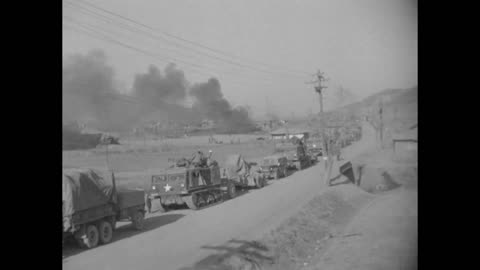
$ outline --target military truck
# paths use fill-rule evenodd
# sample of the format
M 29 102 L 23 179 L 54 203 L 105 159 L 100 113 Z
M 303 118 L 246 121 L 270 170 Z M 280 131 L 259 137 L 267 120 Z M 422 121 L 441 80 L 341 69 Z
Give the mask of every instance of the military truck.
M 220 169 L 217 162 L 213 162 L 206 166 L 197 166 L 185 159 L 180 159 L 172 166 L 152 175 L 151 180 L 151 190 L 148 199 L 150 206 L 157 209 L 162 212 L 167 211 L 169 205 L 186 204 L 191 210 L 196 210 L 215 203 L 220 202 L 228 198 L 234 198 L 236 194 L 235 186 L 232 181 L 220 178 Z
M 242 155 L 238 154 L 228 156 L 225 163 L 225 167 L 222 171 L 222 179 L 226 179 L 229 181 L 233 181 L 235 188 L 243 188 L 252 187 L 261 188 L 266 185 L 266 179 L 260 166 L 259 166 L 254 162 L 248 162 L 244 159 Z
M 79 246 L 85 248 L 95 248 L 99 243 L 106 244 L 112 241 L 114 231 L 116 222 L 122 220 L 130 220 L 134 228 L 138 230 L 143 229 L 145 209 L 144 191 L 134 190 L 117 190 L 115 181 L 115 177 L 113 173 L 101 175 L 103 174 L 97 170 L 78 168 L 63 169 L 63 190 L 62 194 L 63 230 L 63 242 L 69 238 L 75 239 Z M 106 179 L 111 176 L 110 184 Z
M 320 137 L 316 139 L 313 139 L 308 142 L 307 145 L 307 153 L 310 157 L 312 161 L 318 161 L 318 158 L 322 156 L 323 156 L 323 149 L 322 144 L 323 146 L 323 142 Z
M 276 152 L 281 154 L 286 157 L 287 161 L 287 170 L 302 170 L 310 166 L 312 162 L 310 155 L 308 154 L 308 150 L 304 142 L 302 150 L 298 145 L 296 140 L 290 140 L 290 143 L 293 147 L 276 148 Z
M 287 170 L 301 170 L 309 167 L 312 163 L 311 157 L 307 153 L 307 138 L 309 137 L 307 132 L 305 132 L 297 135 L 302 135 L 301 137 L 286 135 L 287 139 L 284 138 L 274 144 L 275 154 L 281 154 L 287 158 Z M 302 147 L 299 146 L 300 141 L 302 143 Z
M 262 171 L 267 178 L 279 179 L 287 176 L 288 172 L 288 161 L 286 157 L 281 155 L 275 154 L 277 155 L 271 155 L 263 158 L 261 162 L 261 165 Z
M 290 151 L 286 153 L 285 152 L 286 159 L 287 157 L 288 164 L 287 168 L 290 170 L 302 170 L 311 166 L 312 165 L 312 161 L 310 155 L 308 155 L 305 151 L 304 155 L 303 153 L 299 153 L 299 151 Z

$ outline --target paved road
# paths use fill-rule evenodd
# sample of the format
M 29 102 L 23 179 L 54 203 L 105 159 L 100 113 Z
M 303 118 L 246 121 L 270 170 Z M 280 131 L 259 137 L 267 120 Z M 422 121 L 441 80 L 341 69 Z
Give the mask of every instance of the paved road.
M 63 269 L 67 270 L 86 269 L 110 269 L 114 270 L 129 269 L 154 270 L 163 269 L 176 269 L 192 265 L 197 261 L 213 253 L 213 251 L 201 247 L 207 245 L 220 245 L 231 239 L 248 240 L 254 240 L 275 227 L 284 220 L 299 210 L 306 203 L 325 189 L 325 183 L 321 179 L 323 164 L 319 164 L 308 169 L 301 171 L 281 180 L 271 181 L 269 185 L 262 189 L 253 191 L 229 201 L 198 211 L 176 211 L 154 216 L 148 218 L 146 231 L 138 234 L 134 234 L 126 228 L 121 228 L 115 241 L 110 244 L 69 256 L 63 260 Z M 366 145 L 371 143 L 372 131 L 369 126 L 364 125 L 364 137 L 358 145 Z M 353 155 L 363 148 L 355 145 L 348 150 L 348 155 Z

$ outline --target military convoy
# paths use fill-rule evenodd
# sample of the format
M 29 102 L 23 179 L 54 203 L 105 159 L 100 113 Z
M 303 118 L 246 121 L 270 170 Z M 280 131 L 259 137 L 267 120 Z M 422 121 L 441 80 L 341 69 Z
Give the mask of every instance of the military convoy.
M 111 183 L 105 180 L 108 175 L 103 175 L 99 172 L 91 169 L 82 169 L 72 168 L 63 170 L 62 195 L 63 229 L 63 242 L 72 238 L 76 240 L 80 247 L 87 248 L 95 248 L 99 243 L 106 244 L 112 241 L 113 235 L 115 228 L 116 222 L 122 220 L 130 220 L 134 228 L 138 230 L 143 229 L 145 209 L 144 191 L 132 190 L 117 190 L 115 182 L 115 176 L 111 173 Z
M 317 139 L 310 140 L 307 144 L 307 154 L 310 156 L 311 160 L 315 162 L 318 161 L 319 157 L 322 157 L 323 155 L 323 146 L 322 148 L 323 142 L 321 138 L 315 138 Z
M 226 181 L 233 181 L 235 188 L 241 188 L 254 187 L 261 188 L 266 185 L 266 179 L 263 173 L 261 168 L 256 163 L 252 162 L 248 162 L 244 159 L 242 155 L 237 154 L 235 155 L 231 155 L 227 157 L 225 168 L 224 167 L 222 178 Z
M 263 158 L 261 162 L 261 167 L 262 171 L 267 178 L 272 179 L 279 179 L 288 176 L 288 161 L 286 157 L 281 155 L 275 154 L 277 155 L 271 155 Z
M 151 192 L 148 197 L 147 204 L 149 211 L 153 208 L 163 212 L 168 210 L 170 205 L 177 205 L 186 204 L 191 210 L 196 210 L 204 207 L 236 196 L 237 188 L 254 187 L 260 188 L 266 185 L 266 180 L 260 168 L 254 164 L 246 162 L 244 158 L 240 155 L 232 155 L 227 158 L 226 167 L 222 169 L 222 174 L 217 162 L 213 161 L 202 164 L 196 164 L 185 159 L 179 159 L 173 166 L 151 176 Z
M 81 247 L 92 248 L 100 243 L 105 244 L 111 242 L 115 228 L 115 223 L 120 220 L 130 220 L 135 229 L 142 229 L 146 206 L 149 213 L 153 207 L 163 212 L 167 211 L 170 206 L 176 204 L 185 204 L 191 209 L 195 210 L 236 197 L 237 189 L 250 187 L 261 188 L 265 186 L 268 178 L 278 179 L 288 176 L 290 169 L 301 170 L 311 166 L 323 153 L 320 141 L 313 141 L 308 146 L 305 138 L 284 141 L 283 147 L 276 147 L 276 153 L 263 158 L 259 164 L 252 162 L 247 162 L 241 154 L 229 155 L 222 170 L 216 161 L 210 159 L 212 152 L 207 159 L 199 150 L 200 158 L 188 160 L 184 158 L 176 161 L 173 165 L 168 168 L 147 172 L 150 183 L 150 188 L 147 195 L 144 191 L 132 190 L 116 190 L 115 176 L 111 173 L 111 184 L 106 181 L 108 174 L 103 176 L 94 170 L 88 169 L 64 169 L 63 176 L 63 239 L 74 238 Z M 358 135 L 352 132 L 351 140 L 357 139 Z
M 191 209 L 195 210 L 224 200 L 226 197 L 231 198 L 235 197 L 235 187 L 232 181 L 220 178 L 220 169 L 217 163 L 213 162 L 207 166 L 195 164 L 185 159 L 180 159 L 172 166 L 164 170 L 160 173 L 152 175 L 151 180 L 151 192 L 148 197 L 149 211 L 151 211 L 151 206 L 165 212 L 170 204 L 185 204 Z

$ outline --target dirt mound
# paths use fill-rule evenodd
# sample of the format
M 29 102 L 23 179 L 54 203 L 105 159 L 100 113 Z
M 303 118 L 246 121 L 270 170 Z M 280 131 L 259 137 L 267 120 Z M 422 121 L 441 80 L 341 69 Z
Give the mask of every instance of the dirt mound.
M 359 209 L 375 197 L 353 185 L 344 185 L 333 187 L 315 197 L 299 212 L 285 221 L 278 227 L 265 235 L 258 241 L 250 241 L 232 240 L 224 245 L 215 247 L 204 247 L 211 249 L 223 251 L 217 254 L 212 255 L 198 262 L 192 268 L 185 268 L 181 270 L 220 269 L 297 269 L 304 266 L 305 261 L 322 251 L 328 244 L 332 238 L 343 237 L 342 232 L 344 228 Z
M 396 182 L 388 171 L 382 168 L 378 168 L 365 166 L 360 169 L 361 172 L 358 179 L 359 187 L 366 191 L 371 193 L 375 193 L 392 190 L 401 186 L 400 184 Z
M 361 189 L 371 193 L 377 193 L 391 190 L 403 186 L 407 188 L 416 187 L 417 183 L 417 163 L 401 163 L 397 162 L 392 159 L 392 154 L 390 150 L 385 150 L 385 151 L 365 153 L 351 161 L 355 179 Z
M 302 211 L 287 220 L 263 239 L 262 242 L 273 248 L 273 253 L 276 259 L 276 263 L 273 267 L 264 269 L 295 269 L 304 266 L 306 260 L 318 253 L 328 245 L 330 239 L 341 235 L 342 230 L 359 209 L 374 197 L 374 196 L 363 191 L 352 185 L 344 185 L 333 187 L 322 194 L 316 197 L 306 205 Z

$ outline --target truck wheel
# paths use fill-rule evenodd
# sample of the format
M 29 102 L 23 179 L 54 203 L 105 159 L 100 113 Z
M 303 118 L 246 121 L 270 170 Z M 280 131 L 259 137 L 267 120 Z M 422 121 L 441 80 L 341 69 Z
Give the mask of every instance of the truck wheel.
M 256 180 L 256 186 L 258 189 L 262 188 L 264 183 L 263 184 L 263 179 L 261 177 L 257 177 Z
M 84 248 L 89 248 L 87 249 L 93 248 L 97 246 L 99 242 L 99 233 L 98 228 L 93 224 L 91 224 L 87 226 L 84 236 L 83 234 L 78 240 L 80 246 Z
M 231 181 L 228 181 L 227 186 L 227 194 L 229 199 L 232 199 L 236 197 L 236 188 L 235 184 Z
M 111 223 L 106 221 L 101 221 L 99 227 L 99 234 L 100 242 L 103 244 L 105 244 L 110 243 L 113 237 L 113 229 Z
M 273 177 L 275 180 L 278 180 L 280 177 L 279 169 L 275 169 Z
M 137 230 L 142 230 L 144 227 L 144 213 L 141 211 L 136 211 L 131 218 L 132 219 L 132 223 L 133 227 Z
M 266 186 L 267 182 L 267 181 L 266 177 L 262 176 L 260 180 L 261 182 L 261 186 L 262 188 Z

